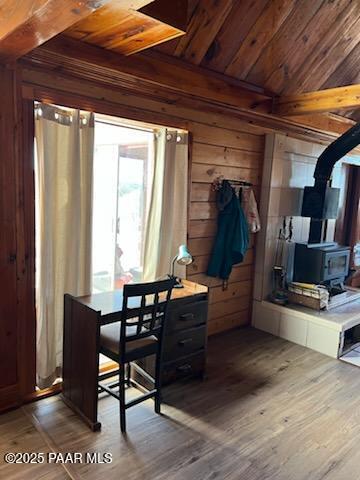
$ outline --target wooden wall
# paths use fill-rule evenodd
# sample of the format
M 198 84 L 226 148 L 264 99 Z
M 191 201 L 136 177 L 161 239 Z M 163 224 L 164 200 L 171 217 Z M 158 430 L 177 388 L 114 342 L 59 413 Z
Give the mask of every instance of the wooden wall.
M 215 202 L 215 195 L 211 188 L 212 182 L 219 174 L 231 179 L 241 179 L 252 182 L 255 186 L 255 194 L 258 194 L 261 175 L 265 136 L 263 130 L 222 114 L 211 114 L 200 109 L 179 107 L 171 103 L 156 101 L 129 94 L 125 95 L 119 90 L 103 89 L 99 85 L 85 81 L 79 83 L 72 80 L 70 76 L 54 78 L 53 74 L 24 67 L 25 95 L 29 97 L 75 107 L 79 107 L 131 119 L 187 129 L 192 137 L 191 159 L 192 163 L 189 215 L 188 247 L 196 259 L 188 269 L 189 279 L 206 284 L 211 288 L 210 299 L 209 335 L 249 323 L 254 259 L 255 255 L 253 238 L 244 262 L 235 268 L 230 278 L 228 288 L 223 290 L 222 281 L 205 275 L 216 231 L 217 212 Z
M 192 159 L 189 213 L 189 247 L 196 260 L 189 268 L 188 275 L 190 279 L 206 284 L 211 288 L 209 334 L 214 334 L 231 328 L 249 323 L 255 252 L 253 238 L 244 262 L 234 268 L 227 289 L 223 289 L 221 280 L 207 277 L 205 273 L 216 229 L 216 216 L 215 196 L 211 189 L 211 181 L 219 175 L 252 181 L 255 186 L 260 185 L 264 147 L 265 132 L 276 131 L 279 122 L 267 118 L 265 127 L 252 125 L 252 120 L 245 121 L 234 113 L 194 97 L 183 96 L 177 92 L 163 92 L 158 86 L 141 94 L 128 89 L 116 76 L 105 81 L 101 76 L 89 80 L 92 65 L 83 61 L 81 69 L 59 65 L 53 56 L 46 66 L 24 60 L 19 66 L 22 81 L 15 85 L 14 73 L 0 72 L 0 84 L 7 95 L 1 107 L 0 130 L 2 149 L 0 176 L 3 199 L 0 208 L 0 220 L 2 224 L 0 252 L 3 291 L 2 296 L 7 301 L 1 305 L 0 332 L 0 409 L 21 403 L 33 389 L 35 358 L 35 324 L 33 298 L 34 273 L 32 160 L 30 151 L 32 135 L 31 129 L 21 122 L 15 112 L 28 112 L 31 101 L 36 100 L 68 106 L 150 123 L 189 130 L 192 137 Z M 15 247 L 16 265 L 9 263 L 9 256 Z M 319 139 L 325 143 L 328 137 L 320 132 Z M 24 100 L 22 109 L 17 105 L 22 94 Z M 297 135 L 302 135 L 303 129 L 297 126 Z M 14 288 L 14 275 L 18 284 Z M 305 127 L 304 136 L 310 133 Z M 21 154 L 21 145 L 26 148 Z M 254 191 L 258 195 L 259 187 Z
M 194 123 L 190 128 L 193 137 L 192 154 L 189 236 L 189 249 L 195 257 L 195 261 L 188 269 L 188 279 L 208 285 L 210 289 L 209 334 L 217 333 L 231 328 L 249 323 L 250 319 L 250 298 L 252 290 L 253 268 L 255 252 L 253 235 L 244 262 L 234 268 L 230 277 L 227 288 L 223 290 L 223 283 L 221 279 L 206 276 L 206 271 L 216 231 L 217 210 L 215 202 L 215 194 L 212 190 L 211 183 L 219 174 L 231 179 L 240 179 L 252 182 L 255 186 L 254 192 L 258 194 L 263 157 L 264 143 L 264 134 L 250 134 L 241 131 L 241 123 L 236 130 L 214 128 L 204 124 Z

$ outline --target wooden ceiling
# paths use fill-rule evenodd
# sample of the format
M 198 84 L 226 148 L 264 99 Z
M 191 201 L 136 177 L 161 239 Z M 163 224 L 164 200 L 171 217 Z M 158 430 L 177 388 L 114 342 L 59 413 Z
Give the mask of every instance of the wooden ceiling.
M 183 59 L 189 62 L 264 88 L 269 92 L 283 95 L 287 95 L 353 84 L 360 83 L 360 0 L 189 0 L 190 19 L 186 35 L 179 39 L 168 42 L 155 48 L 159 51 Z M 360 118 L 359 111 L 345 113 L 356 119 Z
M 123 55 L 135 54 L 139 61 L 148 64 L 150 76 L 155 74 L 149 60 L 168 63 L 172 71 L 176 70 L 171 63 L 189 72 L 209 77 L 209 83 L 220 80 L 230 88 L 239 87 L 238 96 L 244 95 L 244 88 L 254 90 L 270 99 L 266 108 L 276 114 L 293 115 L 334 110 L 359 121 L 360 98 L 355 88 L 349 93 L 349 85 L 360 84 L 360 0 L 80 0 L 62 0 L 62 9 L 56 11 L 55 0 L 0 0 L 0 63 L 18 58 L 61 32 L 67 41 L 75 41 L 84 47 L 88 44 L 98 47 L 99 55 L 105 54 L 104 49 Z M 299 100 L 299 94 L 344 86 L 348 88 L 305 97 Z M 136 53 L 153 46 L 153 51 L 140 56 Z M 258 108 L 258 101 L 249 108 Z M 233 102 L 240 101 L 235 94 Z M 121 62 L 121 57 L 117 56 L 116 62 Z
M 108 49 L 124 55 L 129 55 L 158 44 L 166 40 L 172 39 L 184 34 L 187 23 L 187 0 L 114 0 L 56 0 L 0 0 L 0 64 L 10 64 L 18 59 L 64 31 L 70 37 Z
M 124 55 L 130 55 L 161 43 L 167 40 L 182 36 L 185 32 L 187 21 L 186 0 L 158 0 L 151 2 L 137 11 L 124 6 L 124 0 L 113 0 L 95 12 L 66 30 L 65 35 Z

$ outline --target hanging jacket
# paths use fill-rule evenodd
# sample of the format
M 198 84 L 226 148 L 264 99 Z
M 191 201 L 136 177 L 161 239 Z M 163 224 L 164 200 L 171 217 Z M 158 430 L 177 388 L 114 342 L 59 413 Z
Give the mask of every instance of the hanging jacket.
M 219 277 L 224 280 L 228 279 L 232 270 L 232 266 L 242 262 L 248 247 L 249 241 L 249 227 L 238 197 L 228 181 L 224 180 L 217 196 L 217 204 L 219 211 L 217 233 L 207 271 L 207 275 L 214 277 Z
M 256 201 L 253 190 L 250 188 L 244 188 L 242 191 L 242 205 L 244 212 L 246 218 L 249 226 L 250 233 L 256 233 L 260 231 L 261 227 L 260 218 Z

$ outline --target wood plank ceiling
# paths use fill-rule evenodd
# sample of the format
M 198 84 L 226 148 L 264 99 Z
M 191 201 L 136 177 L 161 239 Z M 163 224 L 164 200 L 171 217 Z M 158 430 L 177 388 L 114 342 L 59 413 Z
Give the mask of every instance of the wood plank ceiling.
M 184 34 L 187 21 L 187 0 L 172 0 L 172 4 L 166 0 L 147 1 L 145 6 L 137 11 L 132 8 L 125 7 L 124 0 L 111 0 L 111 1 L 91 15 L 66 30 L 65 35 L 125 55 L 130 55 L 161 43 L 167 40 L 175 38 Z
M 185 60 L 189 62 L 264 88 L 268 92 L 286 95 L 360 83 L 360 0 L 189 0 L 190 18 L 186 35 L 179 39 L 169 41 L 155 48 L 159 51 Z M 360 121 L 360 110 L 342 113 Z

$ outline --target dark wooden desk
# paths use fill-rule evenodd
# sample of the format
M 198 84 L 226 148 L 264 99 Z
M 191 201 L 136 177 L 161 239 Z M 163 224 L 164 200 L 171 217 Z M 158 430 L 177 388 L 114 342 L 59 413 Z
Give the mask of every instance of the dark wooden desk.
M 82 417 L 93 431 L 99 430 L 101 425 L 97 417 L 100 329 L 102 325 L 119 321 L 121 317 L 122 303 L 123 299 L 121 290 L 80 297 L 76 297 L 66 294 L 64 300 L 63 380 L 62 396 L 66 404 Z M 202 374 L 205 368 L 205 358 L 208 290 L 205 286 L 184 280 L 184 289 L 174 289 L 169 308 L 169 317 L 165 331 L 164 350 L 164 381 L 168 382 L 175 379 L 179 376 L 191 374 Z M 140 305 L 134 299 L 132 307 L 136 308 Z

